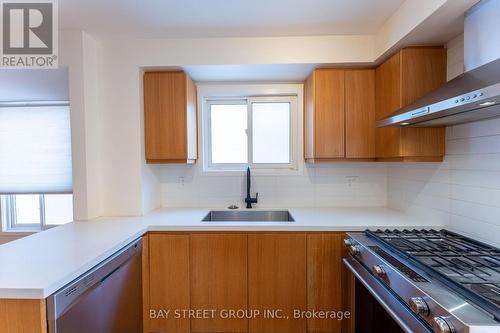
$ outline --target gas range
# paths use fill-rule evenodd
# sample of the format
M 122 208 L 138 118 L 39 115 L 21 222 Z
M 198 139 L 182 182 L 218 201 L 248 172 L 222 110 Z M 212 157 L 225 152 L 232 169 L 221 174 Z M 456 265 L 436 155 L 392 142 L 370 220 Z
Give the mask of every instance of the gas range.
M 361 233 L 348 233 L 345 243 L 351 255 L 343 261 L 387 311 L 406 332 L 471 333 L 500 333 L 500 250 L 452 232 L 444 230 L 378 230 Z

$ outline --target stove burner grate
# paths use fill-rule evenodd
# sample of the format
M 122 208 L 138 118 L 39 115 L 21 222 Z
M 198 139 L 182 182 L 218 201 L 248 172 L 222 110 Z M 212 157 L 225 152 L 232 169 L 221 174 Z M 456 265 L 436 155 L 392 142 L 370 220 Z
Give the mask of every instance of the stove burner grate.
M 452 287 L 463 295 L 476 303 L 489 309 L 498 320 L 500 320 L 500 250 L 491 246 L 473 240 L 455 233 L 444 230 L 415 230 L 386 230 L 366 231 L 367 235 L 382 241 L 388 248 L 407 258 L 432 276 L 438 278 Z

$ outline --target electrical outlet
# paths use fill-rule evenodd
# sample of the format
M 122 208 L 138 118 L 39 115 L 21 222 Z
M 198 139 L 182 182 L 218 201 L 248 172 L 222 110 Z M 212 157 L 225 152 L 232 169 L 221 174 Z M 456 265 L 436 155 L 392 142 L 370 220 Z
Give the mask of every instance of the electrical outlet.
M 352 187 L 353 183 L 354 183 L 358 180 L 359 176 L 347 176 L 345 177 L 347 182 L 347 183 L 349 187 Z

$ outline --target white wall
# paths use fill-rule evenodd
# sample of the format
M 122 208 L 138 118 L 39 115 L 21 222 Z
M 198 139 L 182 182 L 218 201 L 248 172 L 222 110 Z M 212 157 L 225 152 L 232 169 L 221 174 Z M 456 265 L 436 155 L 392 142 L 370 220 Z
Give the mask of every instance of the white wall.
M 99 111 L 97 106 L 98 98 L 97 94 L 98 90 L 97 67 L 97 44 L 87 33 L 79 31 L 59 31 L 59 65 L 67 66 L 69 74 L 69 89 L 71 116 L 72 142 L 74 212 L 74 220 L 85 220 L 99 216 L 101 204 L 100 188 L 101 178 L 99 153 L 100 139 L 100 127 Z
M 275 176 L 252 176 L 252 195 L 259 191 L 259 203 L 255 207 L 321 207 L 344 206 L 386 206 L 386 189 L 387 181 L 385 164 L 369 163 L 334 163 L 330 164 L 309 165 L 305 167 L 303 175 Z M 222 208 L 234 203 L 243 208 L 246 191 L 245 175 L 243 172 L 236 176 L 218 176 L 202 175 L 197 166 L 178 165 L 174 166 L 159 166 L 159 177 L 162 184 L 162 207 L 217 207 Z
M 443 163 L 435 163 L 389 164 L 388 173 L 388 206 L 422 217 L 426 219 L 436 219 L 445 223 L 451 228 L 489 242 L 500 244 L 500 119 L 495 119 L 453 126 L 447 129 L 446 155 Z M 450 78 L 460 73 L 464 66 L 457 60 L 462 58 L 455 53 L 463 51 L 463 37 L 459 36 L 448 45 L 449 71 Z
M 17 101 L 65 101 L 69 100 L 69 93 L 68 72 L 66 67 L 60 67 L 57 69 L 0 69 L 0 101 L 4 102 Z
M 98 77 L 99 91 L 98 98 L 101 127 L 100 136 L 101 181 L 102 203 L 101 215 L 107 216 L 134 215 L 144 214 L 166 202 L 162 198 L 159 177 L 165 177 L 160 168 L 144 164 L 144 155 L 142 85 L 141 68 L 173 67 L 186 65 L 229 64 L 273 64 L 369 62 L 373 61 L 373 39 L 369 36 L 324 36 L 319 37 L 247 38 L 177 39 L 147 39 L 102 41 L 98 46 Z M 384 192 L 382 201 L 386 202 Z
M 419 1 L 405 1 L 398 9 L 382 26 L 375 35 L 376 49 L 377 58 L 385 53 L 404 38 L 427 18 L 434 13 L 448 1 L 446 0 L 421 0 Z
M 464 71 L 464 34 L 461 34 L 451 40 L 447 44 L 447 79 L 448 81 L 463 73 Z
M 447 129 L 447 154 L 443 163 L 427 164 L 390 164 L 388 171 L 388 206 L 428 219 L 436 219 L 446 223 L 452 228 L 474 236 L 483 240 L 500 244 L 500 119 L 496 119 L 454 126 Z

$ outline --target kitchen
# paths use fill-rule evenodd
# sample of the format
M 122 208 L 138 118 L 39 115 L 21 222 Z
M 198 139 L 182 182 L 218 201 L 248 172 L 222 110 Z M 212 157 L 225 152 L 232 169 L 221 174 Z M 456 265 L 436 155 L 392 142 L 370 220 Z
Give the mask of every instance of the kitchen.
M 500 119 L 498 86 L 500 81 L 499 0 L 475 0 L 291 1 L 177 2 L 91 1 L 46 1 L 51 6 L 52 42 L 31 20 L 32 12 L 42 26 L 47 7 L 33 7 L 24 40 L 39 51 L 27 50 L 45 60 L 39 68 L 0 68 L 0 91 L 0 332 L 131 332 L 485 332 L 500 332 Z M 13 59 L 24 59 L 15 33 L 5 33 L 2 67 L 16 67 Z M 25 8 L 13 1 L 2 1 L 3 16 L 14 22 Z M 58 68 L 49 68 L 43 45 L 50 46 Z

